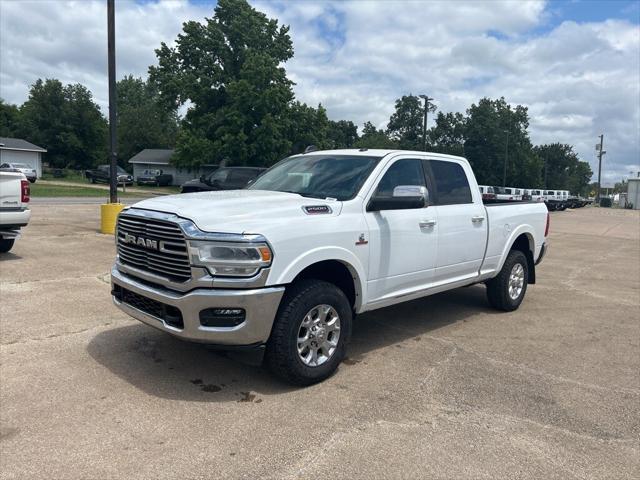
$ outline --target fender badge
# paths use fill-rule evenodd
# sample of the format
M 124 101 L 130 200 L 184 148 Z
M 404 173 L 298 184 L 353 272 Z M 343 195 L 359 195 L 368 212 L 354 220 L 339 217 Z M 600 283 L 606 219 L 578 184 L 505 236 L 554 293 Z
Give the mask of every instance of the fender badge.
M 355 244 L 356 245 L 364 245 L 368 244 L 368 242 L 365 238 L 365 234 L 363 233 L 361 233 L 358 240 Z
M 325 205 L 313 205 L 309 206 L 303 206 L 302 208 L 305 213 L 309 215 L 324 214 L 331 214 L 332 210 L 329 206 Z

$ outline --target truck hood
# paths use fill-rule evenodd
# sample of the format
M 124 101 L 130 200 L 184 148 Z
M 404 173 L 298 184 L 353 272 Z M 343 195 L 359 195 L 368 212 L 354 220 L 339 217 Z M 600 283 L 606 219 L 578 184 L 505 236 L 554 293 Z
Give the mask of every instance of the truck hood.
M 257 233 L 266 234 L 270 230 L 289 223 L 294 219 L 309 217 L 303 207 L 328 206 L 331 213 L 316 214 L 320 216 L 337 216 L 340 212 L 343 202 L 303 197 L 292 193 L 257 190 L 227 190 L 190 193 L 157 197 L 136 203 L 133 207 L 143 209 L 171 213 L 192 221 L 202 230 L 208 232 L 233 233 Z

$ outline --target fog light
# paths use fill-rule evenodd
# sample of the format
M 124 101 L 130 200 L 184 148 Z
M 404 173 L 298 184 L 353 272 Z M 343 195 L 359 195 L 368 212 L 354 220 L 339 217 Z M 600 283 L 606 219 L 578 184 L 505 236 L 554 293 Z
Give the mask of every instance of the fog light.
M 201 325 L 208 327 L 234 327 L 243 323 L 246 317 L 246 313 L 244 309 L 240 308 L 211 308 L 200 311 L 199 317 Z

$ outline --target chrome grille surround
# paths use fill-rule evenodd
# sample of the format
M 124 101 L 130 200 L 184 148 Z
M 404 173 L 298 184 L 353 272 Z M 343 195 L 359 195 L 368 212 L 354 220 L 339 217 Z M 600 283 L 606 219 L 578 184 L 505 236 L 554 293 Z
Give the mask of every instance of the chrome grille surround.
M 172 222 L 135 214 L 127 210 L 118 217 L 117 228 L 117 249 L 120 263 L 164 277 L 173 282 L 185 282 L 191 279 L 191 268 L 189 259 L 188 248 L 184 233 L 179 224 Z M 149 248 L 125 241 L 127 235 L 154 242 L 158 249 Z
M 190 265 L 190 260 L 188 256 L 189 240 L 203 240 L 233 242 L 257 242 L 268 243 L 265 237 L 259 234 L 207 232 L 200 230 L 192 221 L 174 214 L 152 210 L 148 210 L 134 207 L 126 207 L 119 216 L 116 231 L 116 242 L 118 255 L 117 264 L 118 269 L 124 273 L 154 283 L 159 284 L 176 291 L 186 292 L 196 288 L 229 288 L 238 289 L 257 288 L 265 286 L 269 274 L 270 268 L 261 269 L 255 277 L 249 278 L 212 277 L 205 268 Z M 121 255 L 121 237 L 126 229 L 122 221 L 124 229 L 120 230 L 120 219 L 157 225 L 164 227 L 171 227 L 174 233 L 179 233 L 184 243 L 184 263 L 180 263 L 180 275 L 169 273 L 165 270 L 149 269 L 145 263 L 129 261 L 132 256 Z M 164 228 L 160 228 L 160 232 L 169 232 Z M 174 240 L 179 239 L 174 234 Z

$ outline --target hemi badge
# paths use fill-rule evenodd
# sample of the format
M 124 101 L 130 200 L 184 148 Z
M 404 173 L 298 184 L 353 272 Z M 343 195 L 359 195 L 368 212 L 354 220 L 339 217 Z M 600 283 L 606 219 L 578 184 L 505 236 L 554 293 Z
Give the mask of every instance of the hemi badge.
M 311 206 L 303 206 L 302 208 L 305 213 L 309 215 L 324 214 L 331 214 L 332 210 L 329 206 L 325 205 L 315 205 Z

